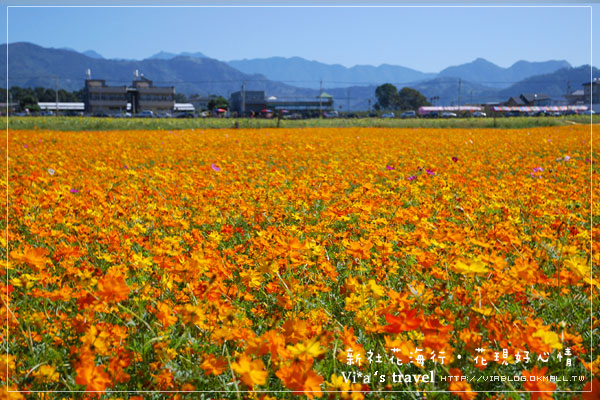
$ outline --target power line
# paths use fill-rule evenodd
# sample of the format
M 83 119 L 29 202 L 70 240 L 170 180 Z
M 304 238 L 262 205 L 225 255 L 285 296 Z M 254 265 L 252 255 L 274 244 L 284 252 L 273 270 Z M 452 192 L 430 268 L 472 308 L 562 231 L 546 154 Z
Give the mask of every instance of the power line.
M 330 84 L 379 85 L 385 83 L 391 83 L 395 85 L 406 85 L 435 84 L 439 82 L 435 78 L 427 80 L 396 82 L 392 80 L 372 81 L 354 81 L 332 80 L 285 80 L 263 79 L 252 79 L 241 78 L 237 79 L 231 79 L 189 80 L 152 80 L 153 83 L 162 84 L 178 84 L 201 83 L 231 83 L 254 82 L 283 83 L 311 83 L 315 84 L 315 88 L 321 82 L 324 84 Z M 37 79 L 41 78 L 56 79 L 57 75 L 28 75 L 10 74 L 8 79 Z M 466 83 L 475 84 L 514 84 L 524 82 L 524 80 L 516 81 L 462 81 L 462 84 Z M 128 84 L 132 80 L 122 79 L 99 79 L 107 82 Z M 58 76 L 60 80 L 71 81 L 83 81 L 86 79 L 62 76 Z M 557 80 L 548 79 L 538 80 L 527 83 L 537 84 L 540 83 L 556 83 Z M 328 89 L 336 89 L 334 87 Z M 444 83 L 443 81 L 438 83 Z

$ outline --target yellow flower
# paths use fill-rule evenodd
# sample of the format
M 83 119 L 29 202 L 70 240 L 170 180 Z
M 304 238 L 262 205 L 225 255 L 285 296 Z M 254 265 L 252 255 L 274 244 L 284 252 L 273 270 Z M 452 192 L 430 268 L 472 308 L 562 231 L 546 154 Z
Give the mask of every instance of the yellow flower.
M 540 338 L 544 343 L 554 349 L 562 349 L 563 346 L 557 334 L 553 332 L 541 329 L 535 332 L 532 336 Z
M 33 374 L 37 381 L 46 383 L 49 382 L 58 382 L 59 378 L 59 375 L 55 367 L 48 365 L 41 365 Z
M 305 355 L 311 358 L 315 358 L 327 351 L 321 347 L 319 342 L 314 338 L 313 338 L 305 342 L 300 342 L 293 346 L 287 346 L 287 348 L 293 356 L 298 357 Z
M 261 359 L 252 361 L 247 355 L 243 354 L 238 361 L 231 364 L 232 369 L 238 374 L 241 375 L 241 379 L 247 386 L 252 387 L 265 384 L 268 373 L 264 370 L 265 368 L 263 361 Z
M 590 276 L 590 268 L 588 265 L 587 260 L 579 256 L 572 256 L 564 262 L 565 266 L 579 278 L 583 279 Z
M 484 263 L 478 260 L 476 260 L 466 264 L 463 262 L 459 261 L 452 266 L 451 269 L 459 273 L 467 275 L 484 275 L 489 272 Z

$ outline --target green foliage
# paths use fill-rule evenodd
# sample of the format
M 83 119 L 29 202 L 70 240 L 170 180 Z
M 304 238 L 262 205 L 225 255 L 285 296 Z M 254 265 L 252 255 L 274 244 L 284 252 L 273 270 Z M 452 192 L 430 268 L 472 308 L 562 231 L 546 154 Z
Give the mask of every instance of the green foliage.
M 214 111 L 216 109 L 221 108 L 226 109 L 229 105 L 228 101 L 223 97 L 222 96 L 218 96 L 218 97 L 211 98 L 211 99 L 208 103 L 208 108 L 210 111 Z
M 237 122 L 239 128 L 246 129 L 275 128 L 277 124 L 277 119 L 237 118 L 192 118 L 188 119 L 168 118 L 107 118 L 85 117 L 17 117 L 12 116 L 7 119 L 11 129 L 47 129 L 64 131 L 83 130 L 114 130 L 163 129 L 167 130 L 192 129 L 229 129 L 234 127 Z M 365 127 L 408 128 L 436 128 L 440 129 L 457 128 L 471 129 L 482 128 L 515 129 L 529 128 L 539 126 L 557 126 L 570 125 L 574 123 L 587 124 L 600 122 L 600 116 L 570 116 L 565 118 L 543 117 L 528 117 L 498 118 L 494 124 L 494 118 L 410 119 L 388 119 L 376 118 L 281 120 L 280 128 L 321 127 Z M 0 117 L 0 124 L 6 127 L 7 117 Z
M 33 112 L 41 110 L 40 109 L 37 102 L 55 102 L 57 98 L 55 89 L 41 87 L 31 88 L 23 88 L 16 86 L 12 86 L 7 93 L 6 89 L 2 89 L 1 94 L 2 98 L 6 99 L 10 102 L 17 103 L 21 111 L 28 109 Z M 83 91 L 69 92 L 60 88 L 58 91 L 58 102 L 83 102 Z
M 396 87 L 390 83 L 386 83 L 377 87 L 375 93 L 378 101 L 375 105 L 375 110 L 415 110 L 422 106 L 426 106 L 431 105 L 423 94 L 413 88 L 405 87 L 398 91 Z
M 398 93 L 398 109 L 403 110 L 415 110 L 422 106 L 427 106 L 431 105 L 423 94 L 416 90 L 408 87 L 403 87 Z
M 382 109 L 394 109 L 397 102 L 398 92 L 396 87 L 391 84 L 387 83 L 377 87 L 375 91 L 375 95 L 377 99 L 377 102 L 375 106 L 377 110 Z
M 180 93 L 176 93 L 175 96 L 175 102 L 178 103 L 184 103 L 188 101 L 188 100 L 185 94 Z

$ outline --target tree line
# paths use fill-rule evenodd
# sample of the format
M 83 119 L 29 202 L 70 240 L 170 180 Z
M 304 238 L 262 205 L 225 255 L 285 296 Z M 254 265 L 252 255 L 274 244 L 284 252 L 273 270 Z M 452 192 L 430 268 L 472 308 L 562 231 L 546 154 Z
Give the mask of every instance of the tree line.
M 393 84 L 387 83 L 377 87 L 375 91 L 377 102 L 373 107 L 377 110 L 416 110 L 422 106 L 429 106 L 431 105 L 423 94 L 413 88 L 405 87 L 399 90 Z
M 55 102 L 57 99 L 57 93 L 54 89 L 41 87 L 29 88 L 23 88 L 16 86 L 12 86 L 10 89 L 0 88 L 0 96 L 8 102 L 17 104 L 20 110 L 28 109 L 33 112 L 40 110 L 38 103 L 41 102 Z M 59 88 L 58 93 L 58 102 L 83 102 L 83 89 L 78 91 L 70 92 Z

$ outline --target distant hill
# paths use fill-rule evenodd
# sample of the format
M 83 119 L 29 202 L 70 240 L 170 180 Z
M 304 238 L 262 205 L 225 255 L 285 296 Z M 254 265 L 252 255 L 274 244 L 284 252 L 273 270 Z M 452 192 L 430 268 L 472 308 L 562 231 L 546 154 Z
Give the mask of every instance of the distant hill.
M 519 81 L 535 75 L 551 73 L 563 68 L 570 68 L 571 66 L 567 61 L 561 60 L 554 60 L 543 62 L 518 61 L 508 68 L 502 68 L 482 58 L 478 58 L 472 62 L 456 66 L 452 66 L 442 70 L 439 74 L 440 77 L 451 77 L 460 78 L 475 83 L 483 84 L 487 86 L 499 88 L 505 88 Z
M 582 84 L 590 81 L 590 66 L 582 66 L 575 68 L 564 68 L 552 73 L 532 76 L 503 89 L 495 88 L 461 79 L 460 104 L 466 104 L 473 103 L 478 104 L 492 102 L 502 102 L 525 93 L 535 93 L 546 94 L 555 99 L 563 98 L 567 92 L 567 86 L 572 91 L 583 89 Z M 437 105 L 456 105 L 458 101 L 458 78 L 452 77 L 438 77 L 433 79 L 412 84 L 396 86 L 400 89 L 405 85 L 421 92 L 429 99 L 435 96 L 439 96 L 439 100 L 435 101 Z M 371 106 L 376 102 L 374 94 L 377 85 L 372 86 L 332 89 L 326 91 L 333 95 L 337 105 L 345 111 L 350 103 L 350 110 L 368 109 L 369 104 L 367 100 L 371 99 Z M 593 67 L 592 72 L 593 78 L 600 77 L 600 70 Z
M 200 58 L 208 58 L 207 56 L 200 52 L 193 52 L 195 53 L 187 52 L 182 52 L 177 54 L 163 51 L 159 52 L 147 58 L 150 59 L 158 59 L 167 60 L 175 58 L 181 56 L 185 57 Z
M 582 84 L 590 81 L 590 65 L 586 65 L 574 68 L 564 68 L 552 73 L 533 76 L 523 80 L 505 89 L 499 91 L 497 95 L 502 99 L 507 99 L 512 96 L 517 96 L 522 93 L 543 93 L 548 95 L 553 98 L 564 97 L 569 87 L 571 92 L 576 90 L 583 89 Z M 600 70 L 594 67 L 591 74 L 595 78 L 600 76 Z
M 410 86 L 422 93 L 429 99 L 436 96 L 440 99 L 435 101 L 435 105 L 458 105 L 460 101 L 461 105 L 473 103 L 482 103 L 499 100 L 497 96 L 497 89 L 466 80 L 462 80 L 460 84 L 460 94 L 458 79 L 449 77 L 438 77 L 434 79 Z
M 347 68 L 340 65 L 329 65 L 299 58 L 276 58 L 260 60 L 243 60 L 249 71 L 260 70 L 270 65 L 279 65 L 281 78 L 290 82 L 279 82 L 258 73 L 241 71 L 234 67 L 237 62 L 226 63 L 193 53 L 195 56 L 170 55 L 164 52 L 144 60 L 122 60 L 106 59 L 92 51 L 83 52 L 91 56 L 69 49 L 44 48 L 30 43 L 20 43 L 8 44 L 8 68 L 9 86 L 54 88 L 59 76 L 59 87 L 72 91 L 83 88 L 87 69 L 91 70 L 92 78 L 103 79 L 110 85 L 123 85 L 130 84 L 136 69 L 159 86 L 174 86 L 177 93 L 206 95 L 216 94 L 228 97 L 232 92 L 240 90 L 242 83 L 246 81 L 246 90 L 264 90 L 268 96 L 276 96 L 281 98 L 314 97 L 319 93 L 318 80 L 322 78 L 324 82 L 323 88 L 334 97 L 336 110 L 366 110 L 375 104 L 375 88 L 382 83 L 392 83 L 400 89 L 406 86 L 420 91 L 429 99 L 438 96 L 437 105 L 458 104 L 458 77 L 452 75 L 460 75 L 460 104 L 506 101 L 509 97 L 527 93 L 545 93 L 554 98 L 564 97 L 570 84 L 571 91 L 582 89 L 582 83 L 589 81 L 590 73 L 589 67 L 563 68 L 517 80 L 517 76 L 532 74 L 537 70 L 552 69 L 567 62 L 561 61 L 551 61 L 543 63 L 518 62 L 506 70 L 482 59 L 460 66 L 446 68 L 439 76 L 428 74 L 402 67 L 383 65 L 378 67 L 362 66 Z M 7 45 L 0 46 L 0 74 L 6 74 Z M 494 87 L 481 82 L 517 82 L 507 87 Z M 285 65 L 296 75 L 285 78 Z M 600 76 L 600 70 L 593 68 L 594 77 Z M 324 83 L 328 81 L 337 87 L 329 87 Z M 0 79 L 0 87 L 7 83 Z
M 253 74 L 261 74 L 272 80 L 276 80 L 297 86 L 318 89 L 322 79 L 324 88 L 331 88 L 348 87 L 360 85 L 380 84 L 388 82 L 399 84 L 413 82 L 433 78 L 436 74 L 425 73 L 404 67 L 384 64 L 377 67 L 366 65 L 355 66 L 350 68 L 337 64 L 330 65 L 315 61 L 310 61 L 300 57 L 285 58 L 281 57 L 273 57 L 262 59 L 249 59 L 229 61 L 229 65 L 243 72 Z
M 77 91 L 83 87 L 87 69 L 91 70 L 92 78 L 105 79 L 109 85 L 123 85 L 132 83 L 133 73 L 137 70 L 160 86 L 175 86 L 176 92 L 187 94 L 199 93 L 204 95 L 217 94 L 228 96 L 231 92 L 239 90 L 243 81 L 247 81 L 246 90 L 263 90 L 274 95 L 305 96 L 309 91 L 281 83 L 271 81 L 260 75 L 245 74 L 220 61 L 208 58 L 176 57 L 172 59 L 148 59 L 139 61 L 129 60 L 112 60 L 92 58 L 72 50 L 44 48 L 30 43 L 10 43 L 8 51 L 9 56 L 8 60 L 9 86 L 34 87 L 38 86 L 54 88 L 58 75 L 60 88 Z M 0 46 L 0 74 L 6 75 L 6 44 Z M 5 86 L 4 81 L 0 85 Z
M 104 57 L 95 51 L 93 50 L 87 50 L 81 53 L 91 58 L 102 59 L 104 59 Z

